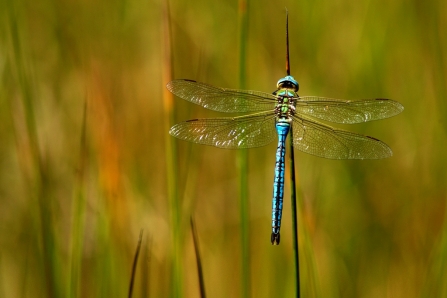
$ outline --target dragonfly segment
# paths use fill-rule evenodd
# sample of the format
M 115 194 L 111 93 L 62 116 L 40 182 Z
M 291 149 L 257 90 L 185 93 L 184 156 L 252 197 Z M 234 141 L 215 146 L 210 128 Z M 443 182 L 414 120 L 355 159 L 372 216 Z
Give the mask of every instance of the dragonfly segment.
M 196 119 L 178 123 L 171 128 L 169 133 L 173 136 L 186 141 L 228 149 L 251 148 L 266 145 L 274 141 L 276 134 L 278 138 L 272 206 L 272 231 L 271 240 L 272 244 L 279 244 L 284 182 L 285 141 L 291 125 L 293 126 L 293 147 L 303 152 L 329 159 L 378 159 L 392 156 L 392 151 L 386 144 L 375 138 L 333 128 L 321 122 L 321 120 L 335 123 L 354 124 L 387 118 L 399 114 L 405 108 L 399 103 L 392 100 L 379 98 L 353 101 L 311 96 L 312 97 L 299 97 L 297 93 L 299 87 L 298 82 L 289 75 L 278 81 L 276 91 L 272 94 L 256 91 L 249 91 L 221 88 L 190 80 L 175 80 L 167 83 L 167 89 L 177 96 L 211 110 L 229 113 L 252 113 L 236 117 Z

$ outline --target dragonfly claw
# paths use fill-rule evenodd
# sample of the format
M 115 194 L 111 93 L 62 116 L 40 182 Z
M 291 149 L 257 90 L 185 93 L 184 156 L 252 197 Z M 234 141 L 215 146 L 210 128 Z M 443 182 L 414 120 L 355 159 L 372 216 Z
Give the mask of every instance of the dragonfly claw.
M 277 233 L 272 233 L 271 236 L 271 241 L 272 245 L 279 245 L 280 241 L 280 234 L 279 232 Z

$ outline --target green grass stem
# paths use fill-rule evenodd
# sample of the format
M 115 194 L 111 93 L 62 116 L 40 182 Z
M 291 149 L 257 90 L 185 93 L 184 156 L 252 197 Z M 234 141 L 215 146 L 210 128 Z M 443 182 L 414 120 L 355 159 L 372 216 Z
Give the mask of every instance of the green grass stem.
M 198 278 L 199 282 L 200 296 L 202 298 L 206 298 L 205 284 L 203 275 L 203 271 L 201 257 L 199 243 L 198 236 L 193 217 L 191 216 L 190 220 L 190 224 L 193 238 L 194 249 L 196 257 L 197 269 Z
M 82 264 L 82 252 L 85 227 L 85 216 L 86 218 L 85 209 L 86 200 L 85 193 L 85 176 L 87 157 L 86 135 L 87 119 L 87 100 L 85 100 L 84 105 L 81 136 L 80 139 L 80 145 L 79 166 L 76 173 L 75 182 L 72 212 L 71 243 L 70 270 L 68 279 L 69 289 L 69 297 L 78 297 L 80 292 L 80 275 Z
M 130 282 L 129 287 L 128 298 L 131 298 L 132 296 L 134 286 L 136 271 L 139 258 L 140 251 L 142 242 L 143 233 L 143 229 L 141 229 L 137 246 L 135 253 L 133 262 L 132 267 Z
M 147 237 L 146 235 L 146 240 L 143 245 L 144 248 L 142 252 L 142 258 L 144 263 L 141 270 L 140 287 L 140 293 L 141 297 L 151 297 L 150 294 L 150 290 L 152 285 L 151 280 L 151 276 L 150 272 L 152 251 L 152 241 L 153 243 L 152 237 Z
M 14 71 L 18 85 L 23 113 L 24 125 L 28 142 L 26 150 L 30 157 L 29 173 L 26 168 L 22 168 L 23 176 L 27 182 L 29 187 L 28 192 L 30 201 L 35 203 L 36 217 L 36 226 L 38 227 L 39 243 L 35 245 L 40 248 L 40 254 L 37 258 L 41 258 L 40 264 L 43 266 L 41 274 L 45 280 L 47 297 L 62 297 L 63 288 L 64 288 L 61 276 L 60 259 L 58 248 L 57 237 L 54 230 L 55 226 L 53 219 L 53 197 L 49 180 L 49 175 L 48 166 L 44 164 L 41 152 L 40 153 L 36 124 L 34 105 L 38 97 L 34 84 L 33 71 L 33 65 L 28 60 L 29 54 L 25 45 L 28 35 L 25 26 L 20 27 L 18 24 L 25 21 L 14 1 L 8 1 L 9 14 L 10 56 L 10 62 Z
M 294 264 L 296 291 L 296 297 L 301 297 L 300 276 L 299 254 L 298 235 L 297 201 L 296 194 L 296 187 L 295 164 L 294 152 L 293 141 L 293 125 L 290 128 L 290 134 L 289 138 L 290 144 L 290 160 L 291 194 L 291 204 L 292 222 L 293 244 Z
M 249 220 L 250 216 L 249 209 L 248 186 L 248 151 L 242 148 L 238 153 L 239 182 L 240 204 L 241 236 L 241 243 L 242 273 L 241 277 L 242 287 L 242 297 L 250 297 L 250 282 L 251 278 L 250 263 L 250 252 L 249 229 Z M 246 67 L 247 61 L 246 57 L 248 34 L 248 1 L 244 0 L 239 0 L 239 7 L 238 11 L 239 17 L 239 87 L 244 90 L 246 86 Z
M 180 207 L 178 197 L 178 182 L 176 166 L 177 162 L 177 152 L 176 141 L 169 135 L 165 135 L 165 146 L 166 152 L 165 156 L 166 162 L 168 201 L 169 199 L 170 210 L 172 250 L 172 260 L 171 297 L 182 297 L 182 276 L 181 255 L 182 249 L 181 240 Z M 168 131 L 173 121 L 173 95 L 164 87 L 168 82 L 172 80 L 172 50 L 170 20 L 169 1 L 164 1 L 162 18 L 163 28 L 163 82 L 164 126 L 164 131 Z

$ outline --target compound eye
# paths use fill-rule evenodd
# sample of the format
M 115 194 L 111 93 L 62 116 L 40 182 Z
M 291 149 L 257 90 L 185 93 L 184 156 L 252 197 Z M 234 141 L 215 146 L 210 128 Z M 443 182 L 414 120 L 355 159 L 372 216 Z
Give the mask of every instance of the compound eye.
M 279 89 L 282 88 L 291 89 L 295 91 L 295 92 L 298 91 L 299 87 L 298 82 L 291 76 L 286 76 L 278 81 L 277 86 Z

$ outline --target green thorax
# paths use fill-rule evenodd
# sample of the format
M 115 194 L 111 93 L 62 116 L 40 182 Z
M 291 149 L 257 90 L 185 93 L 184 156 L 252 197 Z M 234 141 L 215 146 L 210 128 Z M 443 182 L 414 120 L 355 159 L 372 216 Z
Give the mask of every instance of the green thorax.
M 290 89 L 286 88 L 282 88 L 275 92 L 275 94 L 277 97 L 277 103 L 275 109 L 279 118 L 288 118 L 290 115 L 294 113 L 296 102 L 297 97 L 298 99 L 298 94 L 294 91 Z
M 290 116 L 294 114 L 295 110 L 296 100 L 299 98 L 297 93 L 299 89 L 299 84 L 292 76 L 288 75 L 285 77 L 280 79 L 277 84 L 277 89 L 274 93 L 277 97 L 277 103 L 275 109 L 277 115 L 277 119 L 281 121 L 290 121 Z

